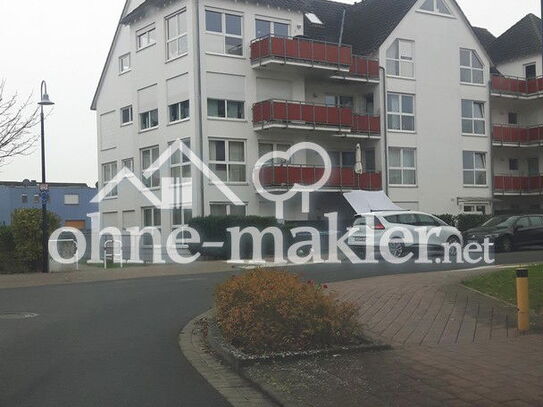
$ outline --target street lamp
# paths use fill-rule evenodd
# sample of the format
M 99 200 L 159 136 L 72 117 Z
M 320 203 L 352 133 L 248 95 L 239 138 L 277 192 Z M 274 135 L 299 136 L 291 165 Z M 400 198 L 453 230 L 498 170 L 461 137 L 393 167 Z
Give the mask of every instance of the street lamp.
M 44 106 L 50 106 L 55 104 L 50 99 L 47 90 L 47 85 L 45 81 L 42 81 L 41 86 L 41 99 L 39 103 L 41 110 L 41 155 L 42 177 L 42 184 L 40 187 L 40 195 L 42 203 L 42 254 L 43 260 L 42 272 L 49 273 L 48 236 L 47 201 L 47 195 L 48 189 L 46 183 L 45 147 L 45 128 L 44 124 L 45 120 L 44 113 Z

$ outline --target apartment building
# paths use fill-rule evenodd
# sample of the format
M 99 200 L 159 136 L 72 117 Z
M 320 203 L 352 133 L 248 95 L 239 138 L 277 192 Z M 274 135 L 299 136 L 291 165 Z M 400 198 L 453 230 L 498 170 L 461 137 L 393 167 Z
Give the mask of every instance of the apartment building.
M 311 195 L 310 212 L 303 214 L 299 195 L 285 203 L 286 220 L 320 220 L 329 211 L 338 211 L 345 221 L 354 215 L 341 193 L 359 189 L 384 191 L 401 207 L 437 213 L 456 213 L 473 210 L 492 212 L 493 200 L 490 89 L 492 63 L 479 29 L 475 32 L 455 0 L 368 0 L 352 5 L 322 0 L 145 0 L 127 0 L 92 106 L 98 116 L 98 154 L 102 186 L 112 179 L 122 167 L 129 167 L 155 195 L 161 196 L 161 176 L 194 183 L 190 204 L 169 211 L 157 209 L 129 183 L 122 183 L 99 205 L 104 227 L 157 226 L 168 233 L 194 216 L 213 214 L 275 215 L 274 205 L 257 194 L 251 178 L 254 165 L 261 155 L 272 150 L 284 151 L 300 141 L 312 141 L 328 150 L 333 164 L 332 176 L 323 189 Z M 322 159 L 310 151 L 298 153 L 289 159 L 272 162 L 262 171 L 262 184 L 271 191 L 284 194 L 294 183 L 312 184 L 322 171 Z M 247 205 L 231 205 L 220 190 L 201 175 L 185 157 L 176 154 L 149 179 L 141 175 L 177 138 L 183 140 Z M 364 174 L 354 173 L 357 144 L 362 148 Z
M 543 99 L 542 42 L 543 36 L 541 19 L 530 13 L 499 37 L 493 39 L 487 35 L 487 48 L 495 65 L 495 69 L 491 82 L 491 105 L 493 154 L 494 190 L 495 201 L 494 208 L 497 213 L 525 213 L 536 212 L 542 209 L 543 199 L 543 177 L 541 167 L 543 160 Z M 477 211 L 475 206 L 470 210 Z

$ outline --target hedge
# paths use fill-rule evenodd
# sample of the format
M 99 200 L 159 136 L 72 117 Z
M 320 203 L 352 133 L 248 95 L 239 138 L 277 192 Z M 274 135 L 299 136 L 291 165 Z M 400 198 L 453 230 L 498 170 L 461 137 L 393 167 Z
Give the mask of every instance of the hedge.
M 462 214 L 459 215 L 443 214 L 441 215 L 434 215 L 449 225 L 454 226 L 458 228 L 460 232 L 464 232 L 470 229 L 475 228 L 480 226 L 487 221 L 493 216 L 489 215 Z

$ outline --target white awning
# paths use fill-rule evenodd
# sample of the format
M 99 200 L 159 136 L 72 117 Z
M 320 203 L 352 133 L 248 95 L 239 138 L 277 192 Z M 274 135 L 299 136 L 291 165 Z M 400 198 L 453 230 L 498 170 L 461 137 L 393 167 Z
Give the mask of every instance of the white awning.
M 343 194 L 345 198 L 353 208 L 357 214 L 361 214 L 382 211 L 400 211 L 404 210 L 392 202 L 388 196 L 382 191 L 355 191 Z

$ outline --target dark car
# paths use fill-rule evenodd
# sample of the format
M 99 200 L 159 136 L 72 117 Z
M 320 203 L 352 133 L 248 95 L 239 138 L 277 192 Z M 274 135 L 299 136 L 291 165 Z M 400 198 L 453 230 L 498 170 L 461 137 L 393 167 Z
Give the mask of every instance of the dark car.
M 504 216 L 500 216 L 494 217 L 481 226 L 469 230 L 464 233 L 464 240 L 466 244 L 474 242 L 483 243 L 486 238 L 495 244 L 496 248 L 504 252 L 509 252 L 517 248 L 524 246 L 536 245 L 543 244 L 543 215 Z

